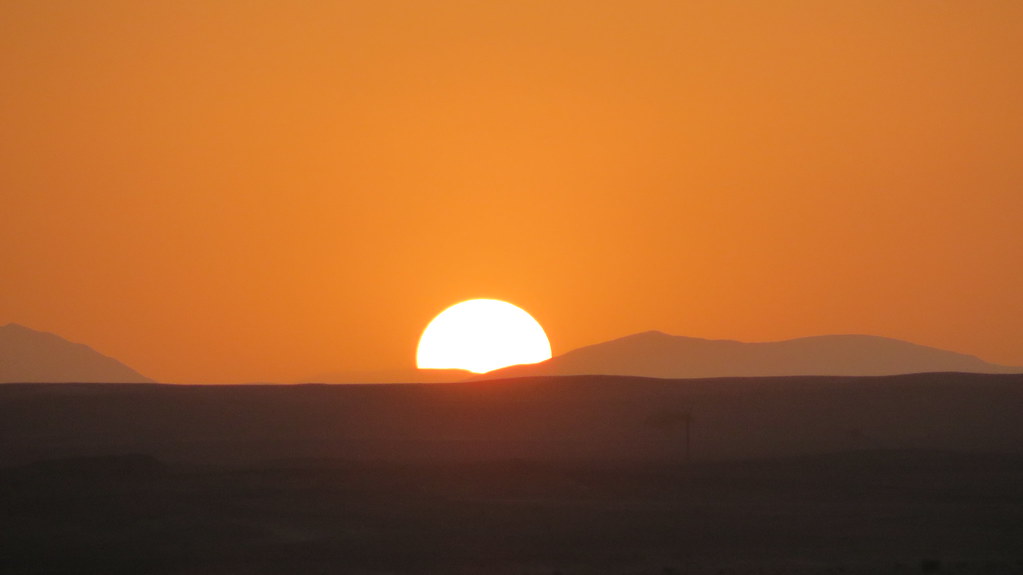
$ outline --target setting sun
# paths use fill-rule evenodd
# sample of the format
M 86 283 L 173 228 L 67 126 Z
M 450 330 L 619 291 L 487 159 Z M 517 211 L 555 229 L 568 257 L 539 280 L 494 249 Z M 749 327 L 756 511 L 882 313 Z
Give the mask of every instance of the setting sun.
M 420 338 L 417 353 L 417 366 L 421 369 L 462 369 L 477 373 L 483 373 L 512 365 L 537 363 L 551 358 L 551 349 L 549 341 L 541 325 L 531 316 L 521 308 L 503 301 L 488 299 L 476 299 L 462 302 L 446 309 L 430 322 Z

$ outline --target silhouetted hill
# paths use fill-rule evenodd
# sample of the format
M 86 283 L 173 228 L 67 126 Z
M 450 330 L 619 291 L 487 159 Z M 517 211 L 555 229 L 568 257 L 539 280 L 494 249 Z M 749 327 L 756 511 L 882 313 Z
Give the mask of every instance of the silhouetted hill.
M 749 343 L 727 340 L 713 340 L 669 335 L 656 331 L 649 331 L 574 350 L 537 364 L 514 366 L 483 375 L 479 379 L 557 375 L 623 375 L 665 378 L 756 377 L 814 375 L 874 376 L 932 372 L 997 373 L 1021 373 L 1023 369 L 992 364 L 975 357 L 889 338 L 863 335 L 832 335 L 802 338 L 777 342 Z
M 200 386 L 81 384 L 0 385 L 0 461 L 12 463 L 122 453 L 144 453 L 165 461 L 227 462 L 303 458 L 402 461 L 555 460 L 680 460 L 684 452 L 684 417 L 692 414 L 692 456 L 699 460 L 769 457 L 866 449 L 918 449 L 1023 453 L 1023 375 L 933 373 L 882 377 L 808 377 L 667 380 L 609 376 L 550 377 L 434 384 Z
M 204 386 L 117 384 L 15 384 L 0 386 L 0 574 L 394 573 L 437 575 L 452 573 L 616 574 L 627 573 L 866 575 L 940 572 L 966 575 L 1019 573 L 1019 542 L 1023 540 L 1023 375 L 932 373 L 885 377 L 813 377 L 666 380 L 608 376 L 549 377 L 439 384 Z M 685 415 L 691 415 L 692 460 L 685 459 Z
M 0 383 L 68 382 L 149 383 L 153 381 L 114 359 L 103 355 L 85 345 L 70 342 L 54 334 L 34 330 L 15 324 L 9 324 L 0 328 Z

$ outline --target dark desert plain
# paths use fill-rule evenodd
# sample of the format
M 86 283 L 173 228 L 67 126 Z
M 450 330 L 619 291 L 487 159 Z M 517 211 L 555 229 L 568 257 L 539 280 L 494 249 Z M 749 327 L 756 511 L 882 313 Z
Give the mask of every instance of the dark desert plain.
M 1023 574 L 1023 51 L 1023 4 L 1017 0 L 956 1 L 622 0 L 48 1 L 0 0 L 0 574 L 236 575 L 241 574 L 813 575 L 938 573 L 972 575 Z
M 1019 573 L 1023 535 L 1023 375 L 937 373 L 879 377 L 819 377 L 671 380 L 602 376 L 534 378 L 424 385 L 173 386 L 149 384 L 10 384 L 0 387 L 2 431 L 3 571 L 9 573 L 805 573 Z M 688 450 L 684 416 L 691 415 Z

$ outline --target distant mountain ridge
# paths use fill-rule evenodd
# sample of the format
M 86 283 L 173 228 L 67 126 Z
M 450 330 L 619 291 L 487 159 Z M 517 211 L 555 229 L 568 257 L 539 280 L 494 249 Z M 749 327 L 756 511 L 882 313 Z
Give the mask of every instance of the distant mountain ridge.
M 16 324 L 11 323 L 0 328 L 0 383 L 61 383 L 65 382 L 88 383 L 153 383 L 153 381 L 115 359 L 103 355 L 86 345 L 71 342 L 55 334 L 38 331 Z
M 484 379 L 548 375 L 622 375 L 676 379 L 689 378 L 786 376 L 815 375 L 858 376 L 877 376 L 932 372 L 999 373 L 1022 373 L 1023 368 L 992 364 L 973 356 L 920 345 L 896 339 L 864 335 L 831 335 L 807 337 L 776 342 L 750 343 L 728 340 L 713 340 L 671 335 L 656 331 L 649 331 L 577 349 L 537 364 L 513 366 L 484 374 Z

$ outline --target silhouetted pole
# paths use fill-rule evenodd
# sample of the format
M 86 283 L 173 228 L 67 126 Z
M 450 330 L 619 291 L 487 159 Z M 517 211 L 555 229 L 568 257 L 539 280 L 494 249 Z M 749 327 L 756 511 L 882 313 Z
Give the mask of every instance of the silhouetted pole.
M 685 462 L 688 464 L 691 460 L 691 427 L 692 417 L 690 412 L 686 412 L 684 421 L 685 431 Z

